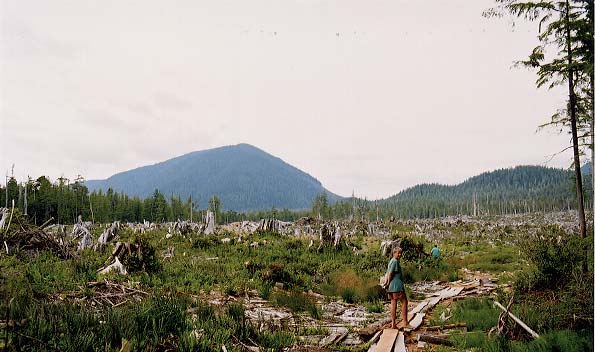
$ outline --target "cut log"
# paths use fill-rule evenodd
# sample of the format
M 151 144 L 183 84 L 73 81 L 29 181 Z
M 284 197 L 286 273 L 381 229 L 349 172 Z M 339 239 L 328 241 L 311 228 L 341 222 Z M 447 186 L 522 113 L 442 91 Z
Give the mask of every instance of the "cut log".
M 499 308 L 505 312 L 518 324 L 524 329 L 534 338 L 539 338 L 539 335 L 513 314 L 498 302 L 494 300 L 494 304 Z

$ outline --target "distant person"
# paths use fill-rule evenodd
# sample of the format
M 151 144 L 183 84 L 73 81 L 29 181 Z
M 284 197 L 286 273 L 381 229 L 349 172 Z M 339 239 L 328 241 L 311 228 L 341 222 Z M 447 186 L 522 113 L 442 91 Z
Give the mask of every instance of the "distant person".
M 437 245 L 438 244 L 435 244 L 431 251 L 431 255 L 434 260 L 437 260 L 439 258 L 440 254 L 440 250 Z
M 402 278 L 402 272 L 399 260 L 402 254 L 402 248 L 398 247 L 392 251 L 393 256 L 388 265 L 387 272 L 387 280 L 384 286 L 387 291 L 388 297 L 391 301 L 391 328 L 395 329 L 396 325 L 395 321 L 396 315 L 396 308 L 397 304 L 396 301 L 399 300 L 401 304 L 402 321 L 403 327 L 407 326 L 409 323 L 407 317 L 408 302 Z

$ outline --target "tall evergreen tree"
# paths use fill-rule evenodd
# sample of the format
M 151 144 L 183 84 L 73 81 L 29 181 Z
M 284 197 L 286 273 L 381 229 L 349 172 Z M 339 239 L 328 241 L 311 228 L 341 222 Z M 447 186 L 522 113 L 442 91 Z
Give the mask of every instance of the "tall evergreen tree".
M 566 84 L 568 94 L 567 106 L 554 114 L 547 125 L 561 126 L 569 131 L 572 137 L 573 162 L 575 173 L 577 208 L 579 220 L 579 230 L 581 237 L 586 236 L 586 226 L 580 156 L 581 146 L 588 145 L 591 140 L 593 121 L 593 2 L 589 0 L 539 1 L 495 0 L 498 6 L 485 12 L 486 17 L 501 16 L 505 13 L 538 23 L 540 32 L 538 37 L 539 45 L 534 48 L 527 59 L 518 63 L 523 66 L 537 69 L 538 78 L 536 82 L 538 87 L 546 86 L 550 88 Z M 557 55 L 547 56 L 546 52 L 555 51 Z

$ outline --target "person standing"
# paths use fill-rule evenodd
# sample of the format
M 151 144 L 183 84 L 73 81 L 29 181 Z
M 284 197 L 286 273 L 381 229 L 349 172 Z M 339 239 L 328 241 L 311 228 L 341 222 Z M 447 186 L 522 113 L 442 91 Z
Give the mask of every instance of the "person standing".
M 393 256 L 388 265 L 387 272 L 387 280 L 385 284 L 385 288 L 387 291 L 388 297 L 391 302 L 391 328 L 395 329 L 396 327 L 395 321 L 396 315 L 397 300 L 399 300 L 401 305 L 401 312 L 403 328 L 409 324 L 407 314 L 408 302 L 404 287 L 401 268 L 399 259 L 402 255 L 402 248 L 398 247 L 393 250 Z
M 440 252 L 439 248 L 438 248 L 437 244 L 434 244 L 434 246 L 431 251 L 431 255 L 434 260 L 437 260 L 439 258 Z

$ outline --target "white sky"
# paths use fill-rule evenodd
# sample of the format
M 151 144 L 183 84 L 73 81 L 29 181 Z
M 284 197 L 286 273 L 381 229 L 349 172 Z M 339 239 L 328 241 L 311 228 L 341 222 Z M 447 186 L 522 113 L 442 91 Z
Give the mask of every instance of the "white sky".
M 456 183 L 485 171 L 523 164 L 542 164 L 569 143 L 569 137 L 550 130 L 535 132 L 564 101 L 564 91 L 536 90 L 534 73 L 512 67 L 513 61 L 524 58 L 536 44 L 536 24 L 517 23 L 514 29 L 508 19 L 484 19 L 480 13 L 494 4 L 492 0 L 364 0 L 314 0 L 62 1 L 0 0 L 0 174 L 14 164 L 16 177 L 47 175 L 54 179 L 62 175 L 72 179 L 78 174 L 92 180 L 194 151 L 243 142 L 252 144 L 317 177 L 327 189 L 346 197 L 352 193 L 372 199 L 390 196 L 405 188 L 423 182 Z M 552 159 L 547 165 L 565 167 L 571 163 L 569 152 Z

